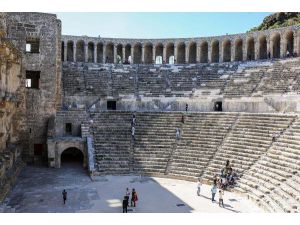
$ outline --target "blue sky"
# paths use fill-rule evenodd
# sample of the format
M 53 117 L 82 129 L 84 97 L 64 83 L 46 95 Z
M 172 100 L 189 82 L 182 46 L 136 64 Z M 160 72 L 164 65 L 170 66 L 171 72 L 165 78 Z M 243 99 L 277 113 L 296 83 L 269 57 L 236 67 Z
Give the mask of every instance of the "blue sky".
M 123 38 L 170 38 L 211 36 L 218 35 L 241 33 L 245 32 L 251 28 L 260 24 L 265 16 L 269 15 L 271 13 L 262 13 L 258 12 L 252 13 L 231 13 L 227 12 L 221 13 L 157 13 L 110 13 L 107 12 L 103 13 L 56 13 L 62 21 L 62 33 L 70 35 L 80 35 L 108 37 Z

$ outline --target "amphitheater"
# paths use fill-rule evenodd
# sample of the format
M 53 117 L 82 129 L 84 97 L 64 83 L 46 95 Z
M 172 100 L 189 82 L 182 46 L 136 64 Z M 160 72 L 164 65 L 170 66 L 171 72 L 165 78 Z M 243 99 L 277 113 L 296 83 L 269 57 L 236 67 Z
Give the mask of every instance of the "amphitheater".
M 163 212 L 181 212 L 202 211 L 220 212 L 219 207 L 192 207 L 196 192 L 196 181 L 201 177 L 204 183 L 204 195 L 210 197 L 209 189 L 214 175 L 219 173 L 228 159 L 238 175 L 237 184 L 224 195 L 245 200 L 243 211 L 282 212 L 300 212 L 300 57 L 300 26 L 295 26 L 256 32 L 210 37 L 167 39 L 123 39 L 61 35 L 62 24 L 55 14 L 35 13 L 0 13 L 0 118 L 0 211 L 7 212 L 99 212 L 121 212 L 118 206 L 109 208 L 93 208 L 80 193 L 76 198 L 81 205 L 63 209 L 61 203 L 55 205 L 53 190 L 60 196 L 62 188 L 77 189 L 92 199 L 97 198 L 97 186 L 114 194 L 116 186 L 120 185 L 119 193 L 125 191 L 124 183 L 146 189 L 138 191 L 144 195 L 161 185 L 156 197 L 162 199 Z M 167 201 L 182 202 L 186 193 L 191 200 L 190 209 L 168 208 Z M 43 187 L 46 191 L 36 196 L 37 203 L 30 202 L 30 194 Z M 71 160 L 80 160 L 80 169 L 65 166 Z M 136 115 L 135 140 L 131 134 L 132 114 Z M 179 190 L 189 190 L 177 197 L 169 191 L 173 188 L 174 193 Z M 149 206 L 139 212 L 154 212 Z M 175 137 L 177 127 L 180 131 L 180 138 Z M 49 197 L 39 200 L 49 192 Z M 287 57 L 287 50 L 294 57 Z M 52 206 L 51 210 L 40 206 Z M 62 185 L 56 188 L 53 183 Z

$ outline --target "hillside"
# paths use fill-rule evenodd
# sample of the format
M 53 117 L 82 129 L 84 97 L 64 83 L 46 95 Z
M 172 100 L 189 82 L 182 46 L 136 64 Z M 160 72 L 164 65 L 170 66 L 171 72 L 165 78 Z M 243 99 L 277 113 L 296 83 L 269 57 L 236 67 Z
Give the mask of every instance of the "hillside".
M 278 12 L 280 13 L 275 13 L 268 16 L 264 18 L 263 22 L 258 26 L 251 29 L 249 32 L 255 31 L 259 31 L 277 28 L 289 26 L 294 25 L 300 25 L 300 13 L 298 12 Z

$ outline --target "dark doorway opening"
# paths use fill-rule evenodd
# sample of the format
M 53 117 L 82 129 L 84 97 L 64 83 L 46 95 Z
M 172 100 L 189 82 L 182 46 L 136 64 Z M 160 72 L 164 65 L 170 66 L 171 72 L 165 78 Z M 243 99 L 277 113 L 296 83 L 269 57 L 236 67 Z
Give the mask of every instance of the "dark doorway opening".
M 82 152 L 79 149 L 75 148 L 72 147 L 72 148 L 65 149 L 61 155 L 61 166 L 64 166 L 66 164 L 75 164 L 73 163 L 80 164 L 82 167 L 83 163 L 84 157 Z
M 112 100 L 108 100 L 110 101 L 107 101 L 107 110 L 116 110 L 116 101 Z
M 214 111 L 222 111 L 222 102 L 220 101 L 216 102 L 214 104 Z

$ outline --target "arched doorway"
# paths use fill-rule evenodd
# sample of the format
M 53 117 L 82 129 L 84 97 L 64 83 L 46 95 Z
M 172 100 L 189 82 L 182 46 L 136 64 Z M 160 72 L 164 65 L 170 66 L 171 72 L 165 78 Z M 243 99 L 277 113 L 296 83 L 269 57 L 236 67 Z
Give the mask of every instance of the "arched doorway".
M 82 151 L 77 148 L 73 147 L 71 147 L 64 150 L 61 155 L 61 167 L 73 165 L 83 166 L 84 164 L 84 156 L 82 152 Z

